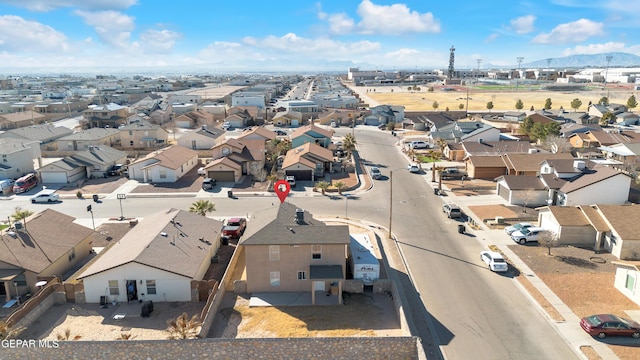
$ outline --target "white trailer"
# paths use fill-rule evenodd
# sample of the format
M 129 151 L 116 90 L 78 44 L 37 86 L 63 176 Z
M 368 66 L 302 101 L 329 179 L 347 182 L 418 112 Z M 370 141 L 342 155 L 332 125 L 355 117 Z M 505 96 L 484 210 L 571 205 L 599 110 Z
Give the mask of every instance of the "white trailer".
M 353 276 L 353 279 L 363 281 L 365 285 L 372 285 L 375 280 L 379 279 L 380 269 L 379 261 L 375 254 L 375 251 L 372 242 L 367 234 L 350 234 L 349 259 Z

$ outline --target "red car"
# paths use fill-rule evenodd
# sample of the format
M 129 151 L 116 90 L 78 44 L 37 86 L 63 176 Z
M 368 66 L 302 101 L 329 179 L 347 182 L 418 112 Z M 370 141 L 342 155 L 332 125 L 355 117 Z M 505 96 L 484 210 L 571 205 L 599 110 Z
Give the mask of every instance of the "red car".
M 610 314 L 596 314 L 581 319 L 580 324 L 583 329 L 592 336 L 596 336 L 601 339 L 610 336 L 630 336 L 634 338 L 640 338 L 640 324 L 632 320 L 623 318 Z

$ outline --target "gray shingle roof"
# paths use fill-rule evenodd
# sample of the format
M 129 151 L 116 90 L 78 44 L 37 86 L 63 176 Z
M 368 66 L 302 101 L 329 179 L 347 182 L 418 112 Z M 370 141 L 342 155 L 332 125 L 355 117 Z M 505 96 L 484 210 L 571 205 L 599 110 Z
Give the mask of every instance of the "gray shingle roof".
M 347 244 L 350 242 L 348 226 L 344 225 L 329 226 L 322 222 L 313 218 L 309 212 L 304 211 L 304 222 L 299 224 L 295 222 L 297 206 L 285 201 L 284 203 L 255 214 L 255 218 L 248 222 L 247 229 L 241 242 L 242 245 L 288 245 L 311 244 Z
M 132 262 L 138 263 L 193 279 L 197 274 L 202 263 L 209 257 L 211 247 L 216 247 L 219 240 L 222 222 L 185 211 L 171 208 L 151 215 L 145 218 L 131 230 L 119 241 L 110 247 L 90 266 L 77 278 L 83 278 Z

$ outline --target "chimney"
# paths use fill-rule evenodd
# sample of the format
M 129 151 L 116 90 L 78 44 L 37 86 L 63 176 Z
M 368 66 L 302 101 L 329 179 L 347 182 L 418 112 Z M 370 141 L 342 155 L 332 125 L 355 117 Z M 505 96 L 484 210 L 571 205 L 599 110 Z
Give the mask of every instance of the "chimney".
M 202 125 L 202 130 L 207 130 L 208 128 L 208 126 L 206 125 Z
M 304 210 L 299 208 L 297 208 L 296 211 L 296 215 L 295 219 L 296 223 L 300 224 L 304 223 Z

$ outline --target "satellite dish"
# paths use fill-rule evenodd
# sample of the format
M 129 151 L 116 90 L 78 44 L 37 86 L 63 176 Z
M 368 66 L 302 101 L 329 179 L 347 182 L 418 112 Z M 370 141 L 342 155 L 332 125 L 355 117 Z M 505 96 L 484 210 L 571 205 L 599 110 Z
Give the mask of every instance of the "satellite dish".
M 555 142 L 551 144 L 551 152 L 555 154 L 557 153 L 559 149 L 558 150 L 558 146 Z

